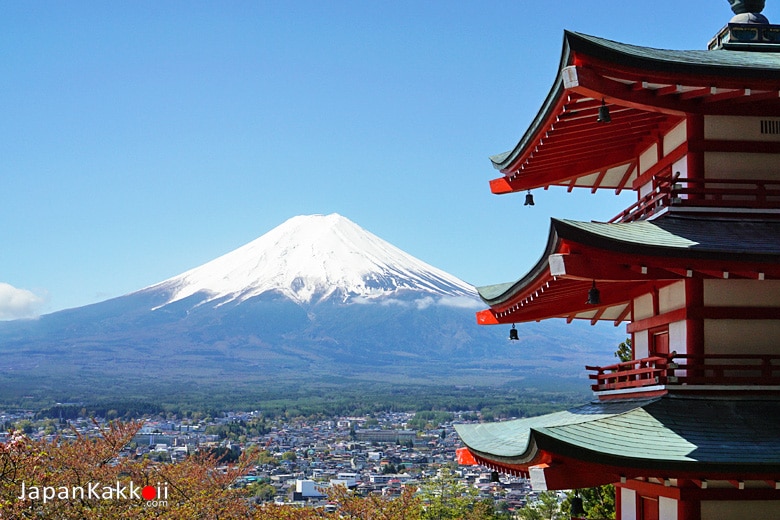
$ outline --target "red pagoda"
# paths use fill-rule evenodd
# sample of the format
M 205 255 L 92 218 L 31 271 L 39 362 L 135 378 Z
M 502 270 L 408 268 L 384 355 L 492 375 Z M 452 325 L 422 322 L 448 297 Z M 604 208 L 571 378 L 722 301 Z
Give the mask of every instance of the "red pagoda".
M 532 203 L 531 189 L 555 187 L 636 191 L 636 202 L 607 223 L 553 219 L 542 259 L 526 274 L 514 282 L 478 288 L 489 308 L 476 314 L 480 325 L 512 324 L 511 337 L 523 332 L 513 324 L 557 317 L 626 324 L 632 343 L 632 360 L 605 367 L 589 367 L 594 402 L 576 409 L 544 416 L 494 423 L 457 425 L 457 430 L 466 448 L 460 455 L 498 471 L 530 478 L 535 489 L 575 489 L 615 483 L 618 520 L 780 518 L 780 25 L 771 25 L 761 13 L 765 2 L 730 0 L 735 16 L 711 41 L 708 50 L 678 51 L 639 47 L 566 31 L 558 77 L 534 121 L 513 150 L 490 158 L 502 175 L 489 183 L 493 194 L 526 193 L 526 203 Z

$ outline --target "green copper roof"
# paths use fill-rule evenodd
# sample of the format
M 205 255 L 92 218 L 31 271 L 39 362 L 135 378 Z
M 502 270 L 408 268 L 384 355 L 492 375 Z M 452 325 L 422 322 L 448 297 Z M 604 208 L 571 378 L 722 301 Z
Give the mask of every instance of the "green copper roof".
M 552 219 L 548 242 L 538 263 L 524 276 L 516 281 L 486 286 L 477 288 L 480 297 L 489 305 L 499 304 L 536 279 L 549 265 L 549 255 L 557 252 L 561 238 L 610 251 L 632 254 L 671 258 L 726 259 L 733 261 L 779 263 L 780 259 L 780 221 L 742 220 L 722 218 L 691 217 L 667 215 L 651 221 L 645 220 L 621 223 L 607 223 Z
M 571 50 L 597 56 L 616 63 L 635 66 L 649 70 L 694 74 L 721 75 L 735 75 L 746 78 L 775 79 L 780 78 L 780 53 L 772 52 L 756 52 L 732 50 L 671 50 L 650 48 L 621 43 L 589 35 L 567 32 L 565 42 Z
M 530 442 L 533 431 L 580 424 L 585 422 L 601 420 L 634 409 L 637 405 L 636 401 L 613 402 L 608 405 L 588 405 L 569 411 L 564 411 L 525 419 L 494 423 L 487 423 L 468 425 L 455 425 L 456 430 L 465 444 L 471 448 L 481 452 L 505 458 L 514 458 L 526 456 L 531 459 L 533 455 L 530 451 Z
M 666 256 L 710 258 L 727 255 L 733 260 L 776 262 L 780 253 L 780 221 L 767 221 L 739 219 L 667 216 L 653 220 L 643 220 L 621 223 L 604 223 L 567 220 L 553 220 L 553 225 L 558 236 L 583 243 L 614 250 L 658 256 Z
M 651 400 L 594 403 L 574 410 L 537 417 L 499 423 L 456 425 L 456 429 L 466 446 L 483 458 L 506 464 L 524 464 L 531 461 L 540 449 L 586 461 L 643 468 L 694 470 L 699 467 L 717 468 L 738 471 L 777 471 L 780 467 L 780 400 L 675 398 L 665 397 Z

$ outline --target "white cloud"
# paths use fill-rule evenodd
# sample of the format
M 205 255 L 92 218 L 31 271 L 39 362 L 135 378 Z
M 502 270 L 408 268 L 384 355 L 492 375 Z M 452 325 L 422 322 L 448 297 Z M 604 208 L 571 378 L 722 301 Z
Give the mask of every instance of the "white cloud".
M 350 299 L 352 303 L 360 304 L 377 303 L 384 306 L 396 305 L 408 307 L 413 306 L 418 310 L 423 310 L 433 305 L 438 305 L 457 308 L 478 310 L 486 307 L 480 300 L 475 298 L 466 296 L 445 296 L 436 297 L 426 296 L 412 300 L 399 299 L 395 298 L 368 298 L 360 296 Z
M 4 282 L 0 282 L 0 320 L 9 320 L 27 318 L 36 318 L 40 313 L 40 309 L 44 303 L 45 299 L 29 290 L 17 288 Z
M 482 309 L 487 306 L 480 300 L 475 298 L 463 296 L 443 296 L 438 303 L 445 306 L 468 309 Z
M 419 310 L 423 310 L 430 306 L 430 305 L 434 304 L 434 300 L 432 297 L 428 296 L 420 299 L 415 300 L 416 308 Z

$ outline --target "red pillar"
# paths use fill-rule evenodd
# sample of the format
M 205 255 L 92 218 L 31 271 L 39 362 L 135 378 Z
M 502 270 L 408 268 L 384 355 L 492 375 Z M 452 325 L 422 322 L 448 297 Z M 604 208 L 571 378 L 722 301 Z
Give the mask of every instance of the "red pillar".
M 701 311 L 704 307 L 704 283 L 703 279 L 695 278 L 689 278 L 685 280 L 685 303 L 687 310 L 695 316 L 686 320 L 686 350 L 688 354 L 695 355 L 704 355 L 704 322 Z
M 700 497 L 692 498 L 689 495 L 696 494 L 699 488 L 696 484 L 689 480 L 685 479 L 681 479 L 677 481 L 680 488 L 680 494 L 677 500 L 677 520 L 701 520 L 701 504 Z
M 704 143 L 704 116 L 700 114 L 688 114 L 686 121 L 687 138 L 689 149 L 687 155 L 687 178 L 694 179 L 704 179 L 705 175 L 704 158 L 704 152 L 702 151 Z M 700 198 L 700 195 L 695 194 L 691 194 L 689 198 Z M 703 185 L 697 184 L 693 184 L 688 187 L 703 187 Z
M 677 520 L 701 520 L 701 512 L 700 501 L 696 500 L 681 500 L 678 501 L 678 516 Z

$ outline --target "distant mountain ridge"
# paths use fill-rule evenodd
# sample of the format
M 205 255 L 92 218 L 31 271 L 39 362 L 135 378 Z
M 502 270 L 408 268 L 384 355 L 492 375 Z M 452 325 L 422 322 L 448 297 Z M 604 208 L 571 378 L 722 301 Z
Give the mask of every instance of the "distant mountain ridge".
M 614 362 L 612 353 L 625 336 L 616 329 L 551 321 L 519 326 L 521 341 L 507 341 L 508 328 L 477 326 L 474 311 L 483 306 L 472 287 L 452 275 L 420 261 L 337 214 L 294 217 L 250 243 L 180 275 L 129 294 L 92 305 L 53 313 L 30 321 L 0 322 L 0 403 L 25 399 L 75 401 L 115 395 L 125 398 L 183 400 L 190 396 L 253 399 L 265 392 L 297 392 L 319 386 L 387 384 L 400 390 L 417 385 L 533 385 L 552 375 L 556 386 L 582 378 L 580 389 L 588 390 L 583 365 Z

